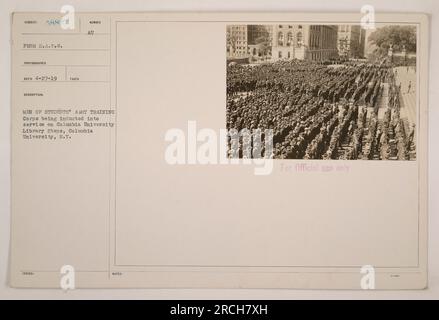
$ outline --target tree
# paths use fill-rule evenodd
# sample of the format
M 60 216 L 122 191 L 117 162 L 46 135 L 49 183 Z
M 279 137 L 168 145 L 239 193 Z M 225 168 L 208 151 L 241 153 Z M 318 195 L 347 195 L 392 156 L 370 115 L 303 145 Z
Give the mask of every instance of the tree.
M 386 55 L 391 45 L 394 51 L 399 52 L 403 51 L 404 46 L 408 52 L 416 52 L 416 26 L 385 26 L 374 31 L 369 37 L 369 42 L 377 47 L 376 52 L 381 55 Z

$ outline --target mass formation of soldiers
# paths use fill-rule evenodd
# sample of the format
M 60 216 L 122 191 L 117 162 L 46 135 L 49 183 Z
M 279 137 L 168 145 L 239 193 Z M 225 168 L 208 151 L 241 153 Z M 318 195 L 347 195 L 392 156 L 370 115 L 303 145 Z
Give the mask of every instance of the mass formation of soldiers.
M 227 70 L 227 128 L 240 130 L 273 129 L 273 157 L 279 159 L 363 159 L 408 160 L 413 158 L 415 126 L 412 126 L 409 131 L 400 116 L 400 106 L 399 95 L 401 88 L 396 85 L 393 70 L 390 66 L 365 64 L 363 63 L 332 66 L 297 60 L 252 66 L 246 65 L 228 65 Z M 384 83 L 388 86 L 388 101 L 383 118 L 378 120 L 379 102 L 384 90 Z

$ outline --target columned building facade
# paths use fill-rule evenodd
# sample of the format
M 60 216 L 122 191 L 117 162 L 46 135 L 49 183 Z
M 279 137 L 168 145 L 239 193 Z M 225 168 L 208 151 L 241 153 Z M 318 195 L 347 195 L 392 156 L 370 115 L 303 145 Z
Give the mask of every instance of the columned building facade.
M 327 25 L 274 25 L 273 30 L 272 55 L 272 61 L 297 59 L 304 60 L 323 61 L 332 59 L 338 57 L 337 44 L 337 26 Z
M 272 60 L 275 61 L 280 60 L 303 59 L 305 58 L 304 53 L 303 41 L 304 37 L 304 33 L 306 33 L 306 28 L 302 25 L 273 25 L 272 50 Z

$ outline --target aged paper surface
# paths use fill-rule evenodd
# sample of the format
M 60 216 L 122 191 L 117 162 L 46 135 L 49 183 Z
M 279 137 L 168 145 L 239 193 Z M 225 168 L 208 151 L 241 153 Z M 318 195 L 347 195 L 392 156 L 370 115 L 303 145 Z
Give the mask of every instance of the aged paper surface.
M 67 22 L 57 13 L 14 13 L 12 19 L 12 233 L 10 282 L 13 287 L 59 287 L 67 270 L 74 271 L 76 287 L 125 287 L 362 288 L 364 276 L 373 274 L 376 289 L 421 289 L 427 286 L 427 135 L 428 21 L 425 15 L 377 14 L 375 28 L 413 32 L 414 39 L 371 48 L 372 31 L 362 27 L 360 14 L 234 13 L 77 13 Z M 234 154 L 233 135 L 224 137 L 222 133 L 232 129 L 264 133 L 252 142 L 250 153 L 246 154 L 244 135 L 237 139 L 240 148 Z M 257 159 L 255 149 L 265 158 Z

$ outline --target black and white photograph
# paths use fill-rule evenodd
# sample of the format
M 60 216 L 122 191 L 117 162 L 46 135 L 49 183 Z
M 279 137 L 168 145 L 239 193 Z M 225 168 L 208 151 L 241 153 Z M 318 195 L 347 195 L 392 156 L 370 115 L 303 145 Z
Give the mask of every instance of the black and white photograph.
M 417 101 L 417 26 L 408 24 L 376 24 L 373 29 L 351 24 L 329 25 L 292 24 L 226 25 L 227 87 L 226 125 L 229 130 L 273 130 L 273 159 L 370 160 L 416 161 Z

